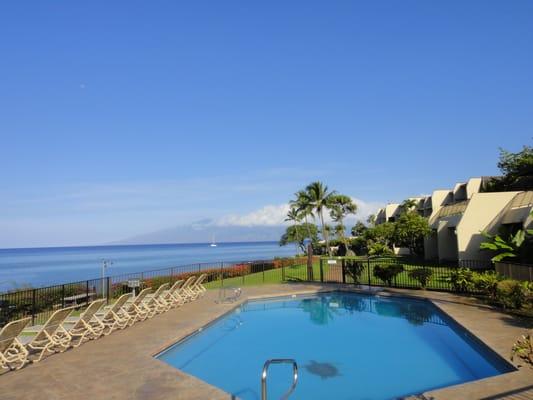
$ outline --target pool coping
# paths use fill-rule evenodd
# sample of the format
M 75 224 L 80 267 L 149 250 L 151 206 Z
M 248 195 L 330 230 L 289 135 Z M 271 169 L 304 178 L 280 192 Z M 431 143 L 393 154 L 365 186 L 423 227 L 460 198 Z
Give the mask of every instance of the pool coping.
M 515 321 L 516 317 L 488 307 L 473 299 L 441 292 L 370 287 L 358 287 L 336 284 L 289 283 L 248 287 L 244 287 L 241 298 L 231 304 L 215 304 L 217 290 L 209 290 L 205 297 L 98 340 L 89 342 L 78 348 L 48 358 L 37 364 L 31 365 L 19 371 L 0 374 L 0 389 L 4 400 L 15 400 L 31 398 L 45 398 L 57 400 L 71 400 L 74 392 L 81 390 L 94 396 L 107 399 L 185 399 L 235 399 L 231 395 L 154 357 L 175 344 L 182 341 L 220 319 L 247 301 L 337 291 L 428 300 L 446 315 L 501 357 L 507 360 L 512 343 L 524 332 L 524 327 L 511 324 L 506 320 Z M 481 399 L 497 394 L 519 389 L 533 382 L 533 369 L 524 368 L 493 377 L 430 391 L 413 398 L 438 400 Z

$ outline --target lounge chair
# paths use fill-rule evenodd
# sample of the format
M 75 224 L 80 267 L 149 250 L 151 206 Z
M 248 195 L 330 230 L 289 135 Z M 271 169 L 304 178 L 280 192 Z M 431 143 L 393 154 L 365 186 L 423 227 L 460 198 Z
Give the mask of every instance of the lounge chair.
M 201 275 L 197 277 L 195 276 L 191 277 L 194 278 L 191 280 L 189 285 L 185 289 L 188 295 L 188 297 L 189 301 L 193 301 L 197 299 L 200 295 L 200 293 L 201 289 L 197 289 L 195 284 L 199 281 L 201 285 L 201 282 L 206 278 L 201 276 L 204 274 Z
M 103 308 L 102 312 L 95 314 L 96 319 L 104 325 L 103 335 L 108 335 L 115 330 L 125 328 L 130 324 L 132 317 L 128 313 L 125 307 L 126 303 L 131 299 L 133 293 L 128 293 L 121 295 L 112 305 Z
M 194 300 L 194 294 L 195 293 L 190 290 L 190 286 L 193 284 L 196 279 L 196 277 L 194 276 L 190 276 L 185 282 L 182 286 L 178 293 L 184 300 L 185 302 L 189 302 L 193 300 Z
M 130 326 L 139 321 L 143 321 L 147 319 L 150 315 L 149 309 L 143 304 L 144 299 L 150 294 L 152 293 L 152 287 L 143 289 L 132 301 L 126 303 L 124 307 L 125 311 L 130 318 L 128 325 Z
M 180 296 L 179 292 L 184 282 L 183 280 L 177 280 L 170 288 L 169 290 L 165 291 L 164 290 L 163 297 L 164 299 L 171 304 L 171 307 L 176 307 L 180 306 L 184 304 L 185 300 L 184 298 Z
M 192 291 L 196 294 L 196 298 L 204 295 L 207 290 L 203 285 L 204 280 L 207 278 L 207 273 L 206 275 L 205 273 L 200 275 L 196 281 L 194 281 L 190 287 L 191 291 Z
M 23 318 L 9 323 L 0 330 L 0 367 L 3 369 L 13 370 L 22 368 L 28 361 L 28 351 L 18 339 L 18 337 L 23 330 L 30 322 L 32 318 Z
M 31 360 L 34 362 L 39 362 L 47 353 L 62 352 L 68 349 L 71 343 L 72 337 L 63 325 L 68 316 L 74 311 L 75 307 L 69 307 L 67 308 L 59 309 L 52 314 L 45 324 L 36 331 L 28 331 L 31 332 L 36 332 L 36 334 L 26 346 L 29 351 L 31 356 L 35 353 L 37 353 L 36 357 Z
M 95 317 L 96 313 L 101 309 L 106 301 L 105 299 L 100 299 L 90 303 L 86 310 L 81 314 L 79 318 L 71 322 L 72 321 L 66 320 L 64 325 L 66 328 L 68 324 L 72 323 L 74 325 L 67 330 L 72 339 L 71 342 L 71 347 L 78 347 L 86 340 L 91 340 L 99 338 L 103 333 L 105 326 L 102 322 Z
M 148 318 L 151 318 L 155 315 L 169 310 L 172 304 L 164 299 L 164 292 L 169 290 L 170 284 L 165 282 L 164 284 L 160 285 L 156 291 L 152 294 L 147 295 L 142 305 L 148 312 Z

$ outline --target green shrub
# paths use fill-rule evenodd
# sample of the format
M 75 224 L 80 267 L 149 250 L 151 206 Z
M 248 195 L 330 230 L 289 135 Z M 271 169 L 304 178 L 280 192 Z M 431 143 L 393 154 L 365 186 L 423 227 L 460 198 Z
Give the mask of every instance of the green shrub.
M 371 244 L 368 248 L 368 253 L 369 255 L 378 256 L 382 256 L 391 255 L 395 254 L 393 252 L 387 245 L 378 242 Z
M 345 270 L 348 275 L 353 279 L 354 283 L 359 283 L 360 278 L 365 268 L 363 262 L 354 260 L 350 260 L 349 259 L 345 260 Z
M 423 290 L 424 289 L 425 289 L 433 273 L 432 269 L 426 268 L 418 268 L 411 270 L 408 274 L 410 278 L 415 280 L 419 283 Z
M 447 280 L 451 285 L 453 290 L 459 292 L 466 292 L 470 291 L 473 287 L 473 273 L 470 269 L 461 267 L 452 271 L 447 279 Z
M 482 273 L 478 273 L 474 272 L 472 277 L 473 281 L 473 285 L 475 289 L 487 295 L 494 300 L 496 298 L 498 282 L 500 282 L 503 278 L 494 271 L 487 271 Z
M 527 300 L 528 296 L 528 286 L 527 282 L 522 282 L 514 280 L 508 280 L 498 281 L 496 292 L 496 296 L 497 300 L 504 308 L 513 309 L 520 309 L 524 305 Z
M 384 282 L 389 286 L 392 286 L 393 281 L 397 275 L 404 271 L 403 265 L 399 264 L 392 264 L 390 265 L 377 265 L 374 267 L 373 274 L 374 276 Z

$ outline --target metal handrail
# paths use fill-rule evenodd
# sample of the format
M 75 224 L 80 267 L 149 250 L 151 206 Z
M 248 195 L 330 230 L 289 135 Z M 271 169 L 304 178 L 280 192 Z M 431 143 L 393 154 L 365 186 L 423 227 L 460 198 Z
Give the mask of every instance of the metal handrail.
M 293 368 L 293 381 L 292 385 L 288 390 L 281 398 L 283 400 L 287 399 L 294 390 L 297 384 L 298 380 L 298 367 L 296 361 L 293 359 L 270 359 L 265 362 L 262 373 L 261 378 L 261 400 L 267 400 L 267 373 L 268 369 L 271 364 L 284 364 L 282 363 L 292 364 Z

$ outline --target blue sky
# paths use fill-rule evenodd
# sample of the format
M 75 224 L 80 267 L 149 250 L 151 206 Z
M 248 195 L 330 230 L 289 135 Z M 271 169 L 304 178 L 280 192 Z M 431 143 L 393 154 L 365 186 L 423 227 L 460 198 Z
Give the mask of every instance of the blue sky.
M 516 151 L 533 138 L 533 1 L 382 1 L 305 1 L 238 1 L 150 2 L 132 1 L 42 1 L 4 2 L 0 7 L 0 247 L 97 244 L 204 219 L 232 221 L 239 218 L 281 208 L 296 190 L 317 178 L 363 202 L 363 209 L 448 187 L 471 176 L 495 174 L 499 146 Z

